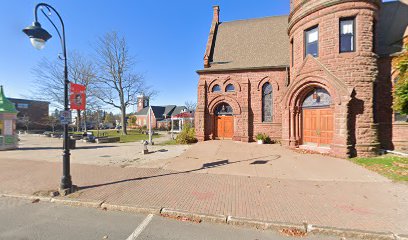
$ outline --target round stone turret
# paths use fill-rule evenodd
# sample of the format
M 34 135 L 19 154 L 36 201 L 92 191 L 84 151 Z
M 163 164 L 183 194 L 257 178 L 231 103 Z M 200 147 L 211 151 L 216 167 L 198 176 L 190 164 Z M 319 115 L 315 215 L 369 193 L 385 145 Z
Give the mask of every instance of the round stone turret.
M 332 147 L 334 153 L 338 147 L 339 155 L 360 156 L 375 154 L 378 146 L 377 133 L 374 112 L 374 98 L 373 94 L 374 84 L 378 74 L 376 47 L 376 23 L 381 1 L 373 0 L 291 0 L 291 10 L 288 22 L 288 30 L 291 46 L 291 82 L 307 81 L 311 82 L 318 81 L 322 84 L 318 86 L 325 88 L 331 95 L 339 98 L 339 104 L 346 104 L 342 107 L 332 106 L 335 110 L 335 129 Z M 338 91 L 340 85 L 344 85 L 343 89 L 347 89 L 347 93 Z

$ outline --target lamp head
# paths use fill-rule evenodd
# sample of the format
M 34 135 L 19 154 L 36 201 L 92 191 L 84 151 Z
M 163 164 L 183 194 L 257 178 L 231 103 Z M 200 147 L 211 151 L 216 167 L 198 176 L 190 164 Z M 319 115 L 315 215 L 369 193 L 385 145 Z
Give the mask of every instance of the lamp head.
M 46 41 L 49 40 L 52 36 L 46 30 L 42 28 L 40 23 L 38 22 L 32 22 L 34 23 L 30 26 L 26 27 L 23 31 L 30 39 L 32 46 L 39 50 L 43 49 L 45 46 Z

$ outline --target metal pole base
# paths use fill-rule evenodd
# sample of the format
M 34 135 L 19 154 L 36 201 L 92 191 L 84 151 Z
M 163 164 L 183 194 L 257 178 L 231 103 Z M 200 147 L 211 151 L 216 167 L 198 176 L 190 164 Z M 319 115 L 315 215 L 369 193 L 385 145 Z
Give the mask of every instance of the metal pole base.
M 75 192 L 78 191 L 78 187 L 76 185 L 72 185 L 71 188 L 67 188 L 65 189 L 59 188 L 59 190 L 58 191 L 60 196 L 66 196 Z

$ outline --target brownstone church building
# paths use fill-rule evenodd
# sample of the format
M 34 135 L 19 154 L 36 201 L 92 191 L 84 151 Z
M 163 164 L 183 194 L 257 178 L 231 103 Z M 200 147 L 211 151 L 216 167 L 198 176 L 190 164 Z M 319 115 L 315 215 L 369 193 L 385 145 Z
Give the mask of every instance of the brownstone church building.
M 224 22 L 219 22 L 219 7 L 215 5 L 213 19 L 204 58 L 204 68 L 199 70 L 198 99 L 196 114 L 196 133 L 200 141 L 215 139 L 229 139 L 246 142 L 253 141 L 257 133 L 264 133 L 279 141 L 285 146 L 311 149 L 329 153 L 334 156 L 347 157 L 376 155 L 380 149 L 393 150 L 408 150 L 408 125 L 406 117 L 392 111 L 392 86 L 398 75 L 392 68 L 392 59 L 403 51 L 403 42 L 408 40 L 408 0 L 403 0 L 384 3 L 380 0 L 290 0 L 290 15 Z

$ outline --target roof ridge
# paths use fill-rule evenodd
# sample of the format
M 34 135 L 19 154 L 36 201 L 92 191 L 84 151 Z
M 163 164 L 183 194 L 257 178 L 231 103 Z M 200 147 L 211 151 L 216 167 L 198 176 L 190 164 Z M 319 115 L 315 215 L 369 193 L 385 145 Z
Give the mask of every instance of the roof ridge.
M 278 18 L 289 17 L 289 15 L 276 15 L 274 16 L 268 16 L 260 17 L 245 19 L 240 19 L 228 21 L 223 21 L 219 23 L 221 24 L 226 23 L 243 22 L 250 21 L 261 20 L 271 18 Z

